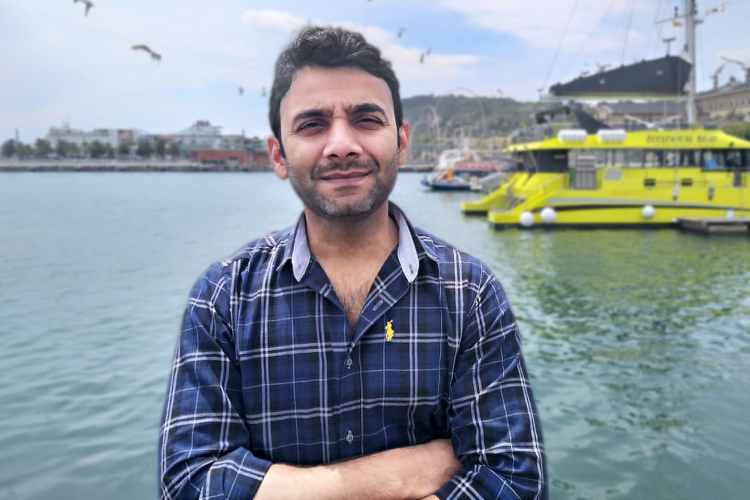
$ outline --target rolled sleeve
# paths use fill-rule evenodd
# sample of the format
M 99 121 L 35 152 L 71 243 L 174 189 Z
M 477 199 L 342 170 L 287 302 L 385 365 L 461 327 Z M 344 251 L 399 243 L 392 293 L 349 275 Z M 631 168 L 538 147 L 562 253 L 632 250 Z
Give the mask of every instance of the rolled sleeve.
M 238 367 L 230 319 L 231 315 L 229 295 L 231 280 L 222 267 L 218 264 L 208 270 L 193 288 L 184 316 L 162 416 L 158 453 L 160 489 L 160 499 L 208 499 L 253 498 L 271 462 L 255 457 L 250 451 L 250 436 L 244 421 L 241 375 Z
M 546 469 L 541 430 L 538 416 L 521 351 L 519 334 L 513 313 L 501 287 L 492 274 L 486 274 L 476 299 L 469 313 L 465 324 L 455 365 L 451 390 L 452 397 L 451 422 L 453 446 L 462 467 L 451 480 L 438 491 L 437 496 L 442 499 L 547 499 Z

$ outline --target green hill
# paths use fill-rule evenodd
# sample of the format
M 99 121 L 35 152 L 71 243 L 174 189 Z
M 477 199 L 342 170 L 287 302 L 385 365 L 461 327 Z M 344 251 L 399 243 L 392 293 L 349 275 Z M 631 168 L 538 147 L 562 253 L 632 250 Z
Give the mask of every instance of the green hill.
M 443 138 L 450 137 L 463 127 L 465 134 L 477 138 L 482 135 L 482 111 L 485 117 L 484 138 L 508 134 L 515 129 L 533 124 L 533 113 L 555 106 L 555 104 L 535 102 L 520 102 L 509 98 L 479 97 L 472 97 L 460 95 L 451 95 L 441 96 L 425 95 L 402 99 L 404 116 L 411 124 L 413 137 L 417 143 L 438 143 L 433 110 L 437 112 L 440 134 Z

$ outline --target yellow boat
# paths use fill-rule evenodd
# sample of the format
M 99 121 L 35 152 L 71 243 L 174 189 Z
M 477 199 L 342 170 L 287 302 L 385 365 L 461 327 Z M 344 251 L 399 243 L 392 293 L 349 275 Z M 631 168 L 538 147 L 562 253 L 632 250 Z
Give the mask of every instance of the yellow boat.
M 571 105 L 561 108 L 566 112 L 574 112 L 584 128 L 560 130 L 555 137 L 547 125 L 547 137 L 534 141 L 513 144 L 505 150 L 516 157 L 519 167 L 497 190 L 475 202 L 461 203 L 464 214 L 486 214 L 492 227 L 525 227 L 642 228 L 674 225 L 679 217 L 750 217 L 750 189 L 747 184 L 750 165 L 750 142 L 729 135 L 714 127 L 695 125 L 662 129 L 643 127 L 639 130 L 615 130 L 585 114 L 581 109 Z

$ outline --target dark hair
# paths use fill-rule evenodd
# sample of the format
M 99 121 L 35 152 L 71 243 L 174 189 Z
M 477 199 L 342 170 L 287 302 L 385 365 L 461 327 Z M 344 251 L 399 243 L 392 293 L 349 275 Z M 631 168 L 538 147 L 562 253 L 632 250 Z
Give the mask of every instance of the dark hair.
M 391 91 L 397 130 L 404 124 L 399 89 L 399 83 L 389 61 L 382 58 L 380 50 L 367 42 L 361 34 L 338 28 L 310 27 L 303 30 L 291 44 L 279 56 L 276 62 L 274 80 L 270 95 L 269 120 L 273 134 L 279 142 L 282 156 L 285 152 L 281 143 L 280 103 L 288 91 L 298 70 L 307 67 L 339 68 L 344 67 L 357 68 L 385 81 Z

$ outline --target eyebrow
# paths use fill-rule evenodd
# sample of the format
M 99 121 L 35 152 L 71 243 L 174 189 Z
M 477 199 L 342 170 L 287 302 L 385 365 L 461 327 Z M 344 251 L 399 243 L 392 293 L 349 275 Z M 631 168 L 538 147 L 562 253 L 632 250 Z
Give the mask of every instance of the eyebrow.
M 345 110 L 348 115 L 352 115 L 366 113 L 377 113 L 387 117 L 387 115 L 384 109 L 378 105 L 373 103 L 362 103 L 356 105 L 348 106 Z M 321 108 L 315 108 L 303 111 L 294 116 L 292 122 L 292 126 L 301 120 L 312 118 L 330 118 L 333 113 L 329 110 Z
M 347 114 L 374 113 L 378 113 L 387 116 L 386 112 L 379 105 L 372 103 L 363 103 L 361 104 L 355 105 L 347 107 L 346 110 Z

